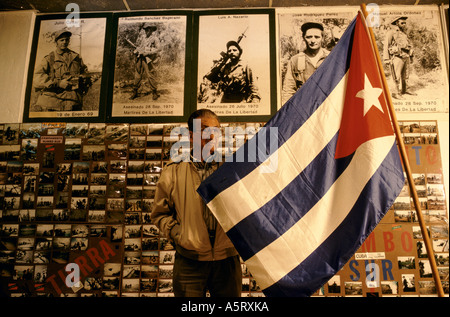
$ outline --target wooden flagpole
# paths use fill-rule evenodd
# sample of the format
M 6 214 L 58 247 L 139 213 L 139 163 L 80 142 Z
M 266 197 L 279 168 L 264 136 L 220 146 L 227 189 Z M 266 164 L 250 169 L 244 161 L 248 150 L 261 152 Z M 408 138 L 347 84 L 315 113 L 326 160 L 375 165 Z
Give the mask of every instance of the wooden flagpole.
M 383 88 L 387 101 L 388 108 L 392 121 L 397 140 L 398 145 L 403 164 L 405 169 L 410 190 L 412 196 L 418 219 L 430 264 L 435 283 L 435 286 L 439 297 L 445 297 L 440 279 L 432 246 L 422 213 L 419 200 L 412 176 L 411 170 L 406 152 L 405 146 L 403 141 L 393 105 L 386 78 L 383 69 L 381 58 L 376 44 L 376 40 L 371 26 L 366 23 L 371 39 L 373 49 L 376 56 L 379 71 L 382 81 Z M 364 17 L 363 21 L 365 21 L 368 15 L 365 3 L 361 3 L 361 9 Z

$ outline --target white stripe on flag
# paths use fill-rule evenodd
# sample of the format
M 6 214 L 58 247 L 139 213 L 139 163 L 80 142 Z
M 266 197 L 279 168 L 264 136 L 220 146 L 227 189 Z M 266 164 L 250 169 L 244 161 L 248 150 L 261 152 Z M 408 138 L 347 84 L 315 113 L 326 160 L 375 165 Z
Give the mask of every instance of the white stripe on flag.
M 261 288 L 265 289 L 278 281 L 303 261 L 332 234 L 349 213 L 363 189 L 381 164 L 391 149 L 395 141 L 395 136 L 388 136 L 367 141 L 358 148 L 350 164 L 329 190 L 313 208 L 292 227 L 276 240 L 246 261 L 248 266 Z
M 275 196 L 306 168 L 335 135 L 340 128 L 342 113 L 342 109 L 345 97 L 347 73 L 322 104 L 310 117 L 278 150 L 278 169 L 272 173 L 262 173 L 263 163 L 242 179 L 223 191 L 208 203 L 208 206 L 221 224 L 222 228 L 226 231 L 264 205 Z M 227 210 L 223 213 L 216 213 L 215 210 Z M 270 156 L 266 161 L 270 160 Z

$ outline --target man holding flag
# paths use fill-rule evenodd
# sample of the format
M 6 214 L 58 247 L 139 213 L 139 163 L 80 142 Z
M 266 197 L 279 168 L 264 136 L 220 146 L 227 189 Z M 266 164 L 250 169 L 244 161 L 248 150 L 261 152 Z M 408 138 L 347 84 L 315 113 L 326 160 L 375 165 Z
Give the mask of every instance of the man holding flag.
M 173 280 L 174 296 L 179 297 L 205 297 L 208 291 L 211 297 L 239 297 L 241 293 L 242 281 L 242 272 L 239 256 L 232 243 L 196 191 L 202 180 L 215 171 L 219 164 L 219 160 L 214 161 L 215 148 L 210 146 L 217 141 L 216 134 L 207 132 L 220 131 L 219 119 L 215 113 L 207 109 L 200 109 L 193 112 L 188 119 L 189 134 L 192 147 L 190 158 L 184 161 L 178 160 L 172 160 L 165 167 L 157 184 L 151 216 L 152 223 L 159 227 L 162 233 L 174 243 L 176 250 L 173 272 Z
M 369 35 L 361 16 L 357 16 L 349 26 L 339 42 L 324 62 L 302 87 L 277 113 L 264 128 L 278 128 L 278 148 L 264 156 L 269 161 L 271 155 L 278 155 L 278 168 L 272 173 L 260 173 L 266 161 L 246 162 L 227 162 L 201 184 L 198 191 L 233 243 L 266 296 L 310 296 L 341 269 L 361 245 L 389 209 L 404 185 L 404 177 L 395 137 L 391 124 L 382 82 Z M 236 151 L 246 153 L 261 141 L 258 134 Z

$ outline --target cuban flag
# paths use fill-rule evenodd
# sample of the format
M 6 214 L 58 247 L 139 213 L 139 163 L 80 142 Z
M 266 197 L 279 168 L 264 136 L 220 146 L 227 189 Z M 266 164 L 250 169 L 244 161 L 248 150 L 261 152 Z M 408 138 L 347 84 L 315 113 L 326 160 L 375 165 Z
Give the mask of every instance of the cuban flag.
M 368 32 L 359 14 L 349 26 L 341 39 L 324 62 L 301 88 L 265 125 L 265 129 L 276 128 L 279 145 L 275 148 L 267 146 L 260 150 L 257 145 L 269 141 L 268 134 L 259 132 L 234 153 L 234 158 L 250 156 L 251 149 L 257 147 L 258 151 L 266 151 L 255 160 L 226 162 L 199 186 L 198 192 L 216 217 L 266 296 L 279 296 L 299 297 L 310 296 L 339 271 L 358 249 L 389 209 L 404 185 L 404 176 L 379 72 Z M 277 157 L 277 165 L 270 173 L 264 170 L 272 157 Z

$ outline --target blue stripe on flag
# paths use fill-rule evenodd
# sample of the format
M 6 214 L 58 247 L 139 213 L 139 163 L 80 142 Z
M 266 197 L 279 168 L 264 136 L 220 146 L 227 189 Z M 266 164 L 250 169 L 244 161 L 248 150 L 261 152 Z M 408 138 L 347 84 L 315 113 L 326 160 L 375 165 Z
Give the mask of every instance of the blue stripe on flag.
M 347 49 L 352 45 L 353 39 L 354 27 L 356 20 L 355 18 L 349 25 L 347 29 L 352 32 L 345 32 L 339 41 L 340 45 L 335 47 L 328 56 L 325 63 L 320 66 L 293 97 L 269 120 L 265 126 L 267 128 L 273 126 L 278 128 L 278 147 L 282 146 L 309 118 L 321 105 L 345 75 L 350 65 L 351 50 Z M 254 148 L 255 141 L 257 149 L 259 135 L 257 134 L 237 150 L 233 156 L 233 163 L 227 162 L 220 167 L 222 179 L 210 178 L 203 181 L 201 186 L 198 191 L 206 203 L 209 203 L 216 195 L 240 180 L 260 165 L 261 162 L 257 156 L 255 163 L 245 162 L 236 162 L 238 157 L 242 157 L 247 158 L 248 150 Z M 270 144 L 267 142 L 266 148 L 270 154 Z M 333 71 L 328 67 L 322 67 L 326 65 L 333 65 Z M 301 105 L 302 109 L 297 109 L 297 105 Z M 244 151 L 243 155 L 238 153 Z M 298 93 L 303 90 L 305 93 Z
M 357 201 L 348 215 L 337 229 L 307 258 L 289 273 L 276 283 L 264 290 L 265 296 L 289 296 L 293 297 L 310 296 L 333 276 L 345 265 L 355 252 L 359 248 L 391 206 L 404 185 L 402 170 L 392 168 L 401 165 L 398 155 L 398 146 L 394 143 L 389 153 L 376 172 L 364 188 Z M 386 189 L 380 192 L 380 188 Z M 372 200 L 371 197 L 378 197 Z
M 325 194 L 335 181 L 347 167 L 353 156 L 349 156 L 335 161 L 334 157 L 338 135 L 336 134 L 329 144 L 322 150 L 313 162 L 275 197 L 265 205 L 227 231 L 227 234 L 230 238 L 244 261 L 252 256 L 279 237 L 293 225 L 301 219 L 321 198 Z M 263 235 L 258 228 L 264 228 Z M 297 191 L 302 188 L 302 192 Z M 297 199 L 301 195 L 301 200 Z

